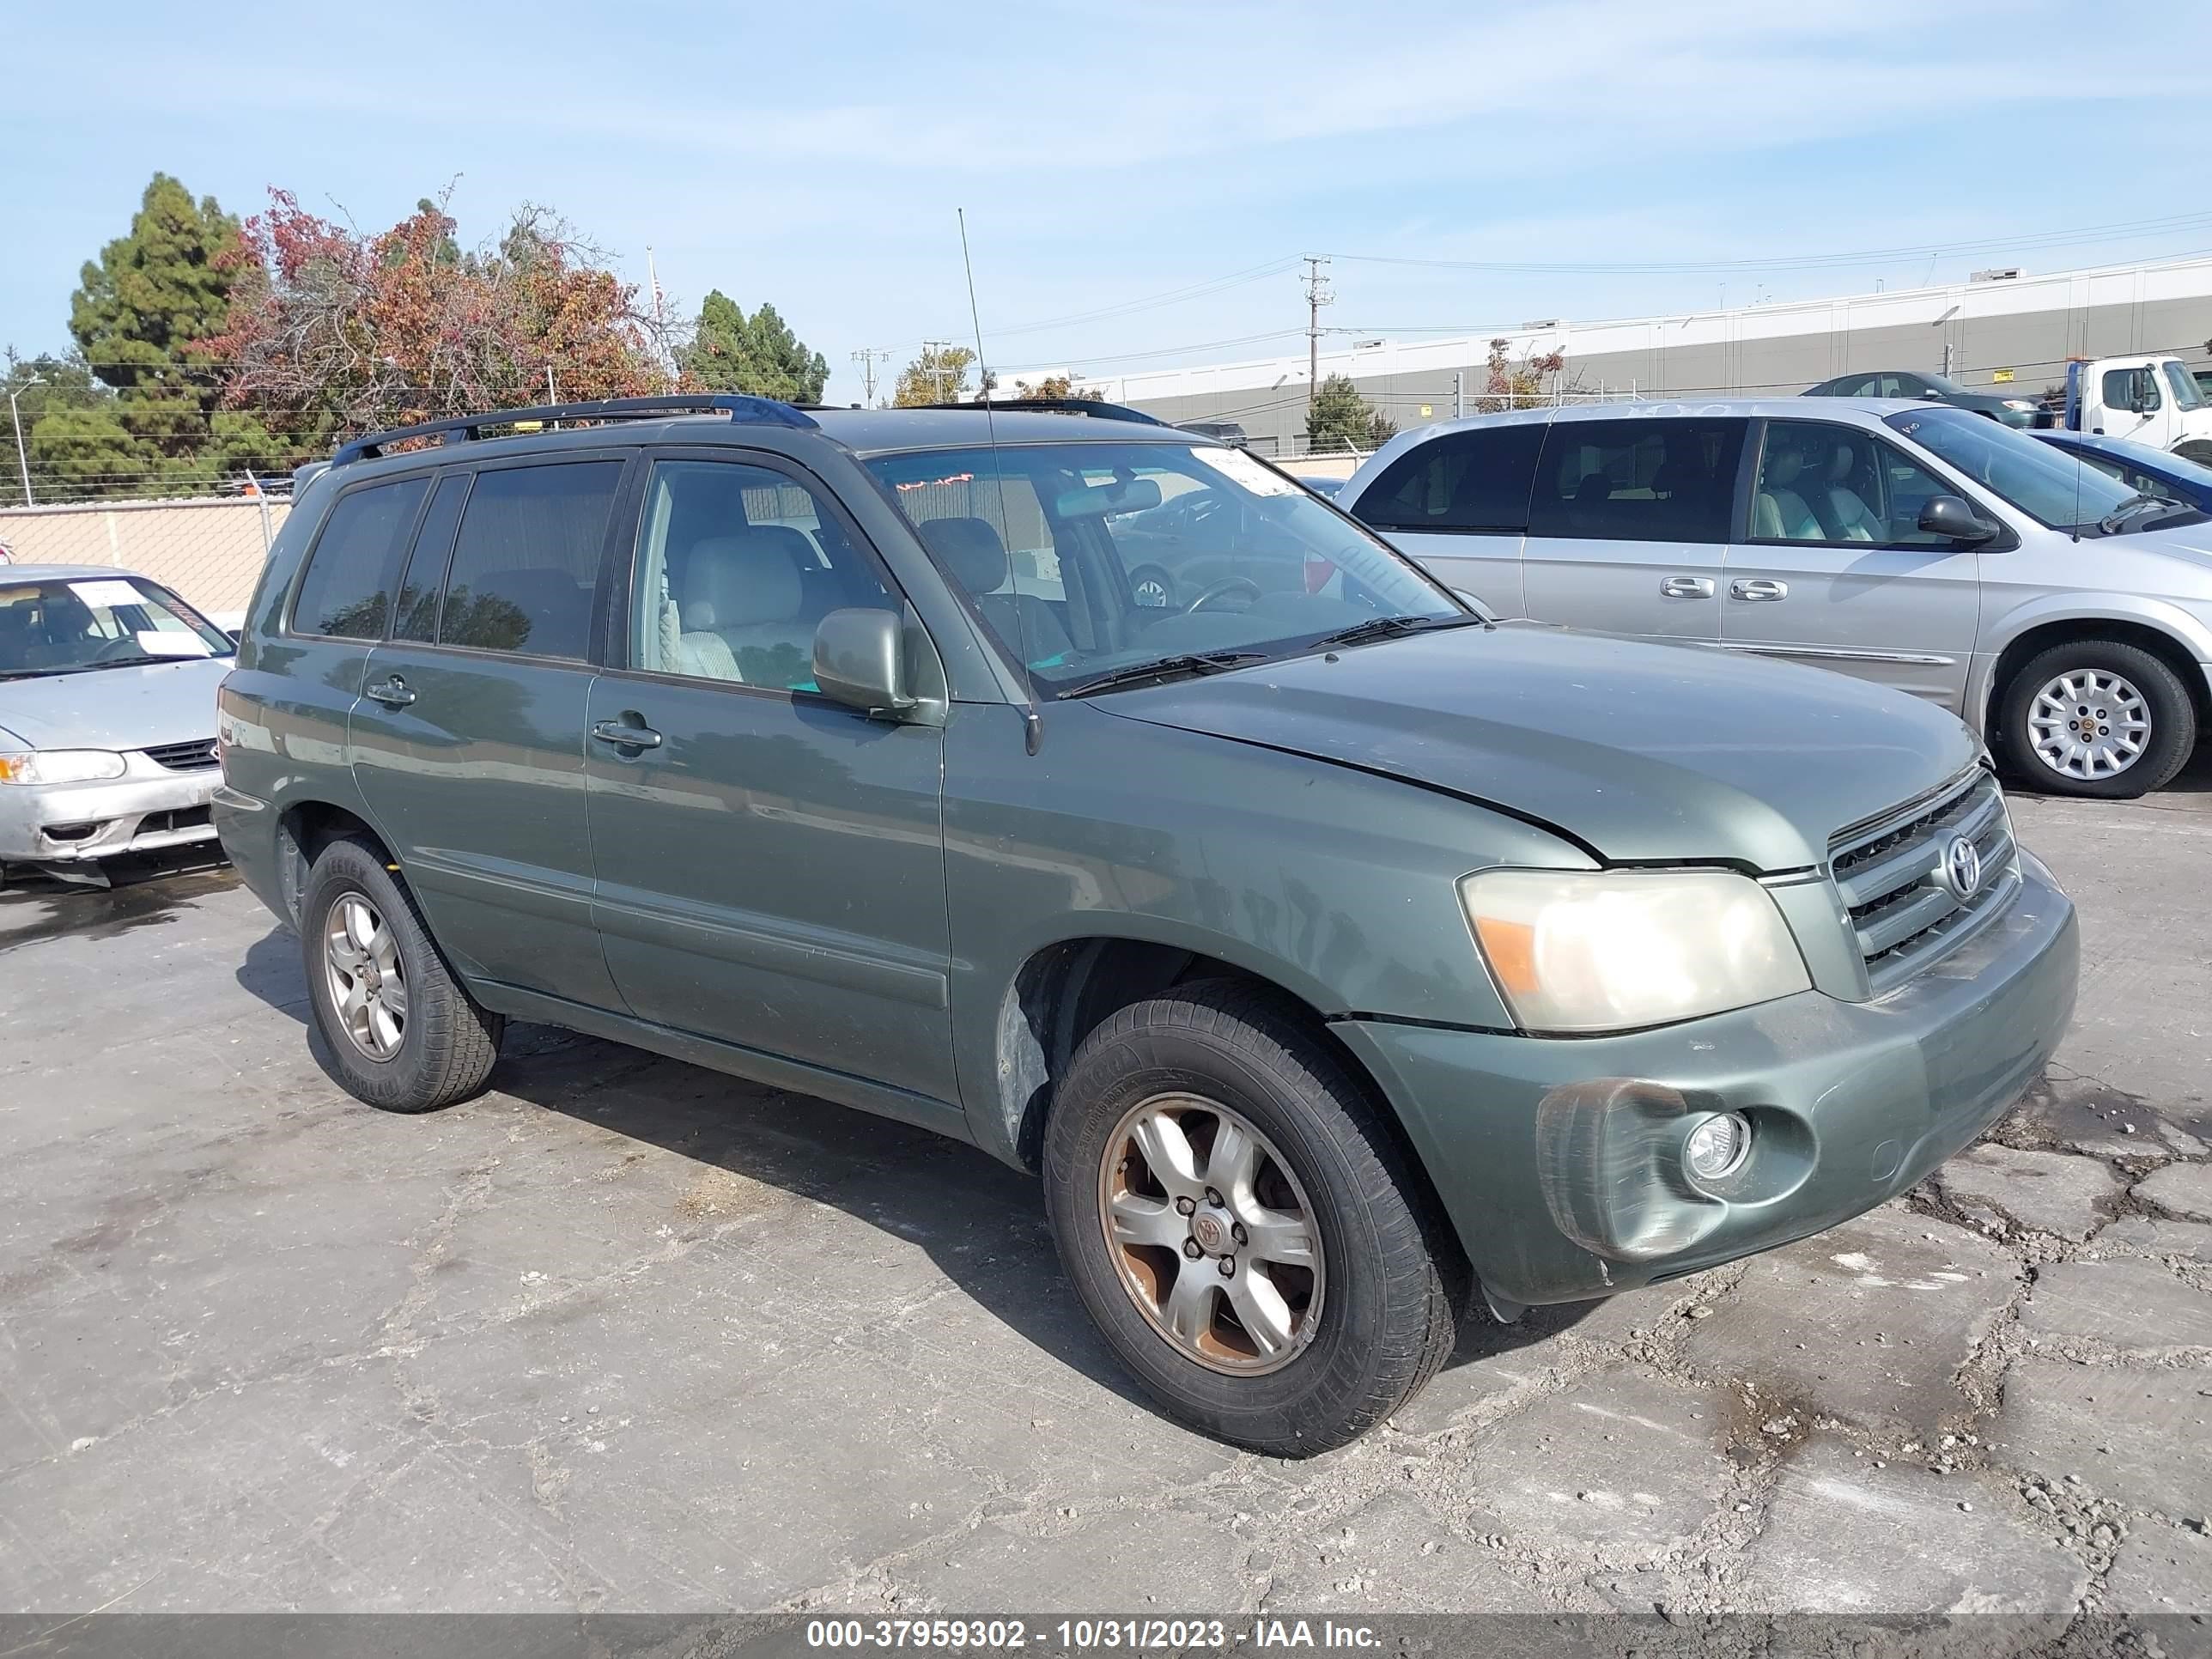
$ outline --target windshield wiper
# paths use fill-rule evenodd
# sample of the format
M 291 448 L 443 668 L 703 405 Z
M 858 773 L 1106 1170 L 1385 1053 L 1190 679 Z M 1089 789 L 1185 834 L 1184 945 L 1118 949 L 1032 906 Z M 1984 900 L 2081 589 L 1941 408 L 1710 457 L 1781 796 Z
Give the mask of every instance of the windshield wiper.
M 2126 499 L 2099 520 L 2100 531 L 2107 535 L 2118 533 L 2128 521 L 2143 515 L 2145 509 L 2167 509 L 2181 505 L 2160 497 L 2139 492 Z
M 1057 692 L 1058 698 L 1067 699 L 1143 683 L 1158 683 L 1178 678 L 1191 678 L 1222 672 L 1245 663 L 1263 659 L 1268 653 L 1257 651 L 1225 651 L 1211 653 L 1182 654 L 1120 667 L 1079 682 Z
M 1478 623 L 1480 618 L 1467 616 L 1423 617 L 1400 616 L 1379 616 L 1321 637 L 1314 642 L 1316 647 L 1344 646 L 1419 631 Z

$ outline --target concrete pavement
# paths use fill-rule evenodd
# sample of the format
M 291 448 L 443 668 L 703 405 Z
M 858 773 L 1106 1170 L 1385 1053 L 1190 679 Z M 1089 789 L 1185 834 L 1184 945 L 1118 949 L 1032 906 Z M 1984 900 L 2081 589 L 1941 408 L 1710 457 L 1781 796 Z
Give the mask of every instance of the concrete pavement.
M 1234 1453 L 1164 1421 L 1125 1384 L 1060 1277 L 1034 1184 L 973 1152 L 896 1125 L 541 1027 L 514 1031 L 491 1094 L 428 1119 L 387 1117 L 341 1096 L 307 1055 L 297 947 L 226 874 L 181 876 L 114 892 L 0 896 L 0 1610 L 661 1610 L 823 1607 L 922 1611 L 2212 1610 L 2212 1121 L 2206 1101 L 2212 797 L 2191 787 L 2134 805 L 2017 802 L 2021 837 L 2054 866 L 2083 909 L 2086 974 L 2080 1018 L 2050 1077 L 1996 1133 L 1906 1200 L 1787 1250 L 1610 1303 L 1472 1332 L 1453 1366 L 1393 1425 L 1341 1453 L 1294 1465 Z

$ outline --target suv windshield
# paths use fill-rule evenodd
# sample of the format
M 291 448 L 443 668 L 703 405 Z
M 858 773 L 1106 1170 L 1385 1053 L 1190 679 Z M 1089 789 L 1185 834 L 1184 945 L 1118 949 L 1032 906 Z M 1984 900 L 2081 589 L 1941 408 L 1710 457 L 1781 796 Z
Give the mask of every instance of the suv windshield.
M 1295 483 L 1239 449 L 1106 441 L 900 453 L 867 463 L 945 572 L 1005 647 L 1057 696 L 1139 680 L 1148 665 L 1167 676 L 1300 653 L 1358 629 L 1358 639 L 1477 620 L 1407 561 Z
M 230 656 L 236 648 L 231 639 L 165 589 L 141 578 L 123 576 L 13 582 L 0 570 L 0 680 L 79 672 L 186 658 Z
M 1887 424 L 2046 526 L 2096 534 L 2105 517 L 2135 497 L 2128 486 L 2063 452 L 1976 413 L 1936 406 L 1887 416 Z

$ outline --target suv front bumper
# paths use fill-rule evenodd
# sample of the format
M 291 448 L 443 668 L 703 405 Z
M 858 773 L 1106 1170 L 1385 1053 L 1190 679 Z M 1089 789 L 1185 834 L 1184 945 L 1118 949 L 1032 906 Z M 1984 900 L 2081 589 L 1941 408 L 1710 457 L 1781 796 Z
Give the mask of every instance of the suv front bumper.
M 1600 1297 L 1705 1268 L 1824 1230 L 1909 1188 L 1984 1132 L 2042 1072 L 2073 1012 L 2080 951 L 2073 907 L 2041 864 L 2022 853 L 2023 885 L 2007 914 L 1918 977 L 1877 1001 L 1850 1004 L 1816 992 L 1656 1030 L 1586 1040 L 1543 1039 L 1352 1018 L 1333 1024 L 1389 1095 L 1477 1273 L 1494 1301 L 1534 1304 Z M 1701 1184 L 1683 1169 L 1682 1142 L 1696 1122 L 1713 1111 L 1741 1112 L 1753 1126 L 1751 1155 L 1724 1179 Z

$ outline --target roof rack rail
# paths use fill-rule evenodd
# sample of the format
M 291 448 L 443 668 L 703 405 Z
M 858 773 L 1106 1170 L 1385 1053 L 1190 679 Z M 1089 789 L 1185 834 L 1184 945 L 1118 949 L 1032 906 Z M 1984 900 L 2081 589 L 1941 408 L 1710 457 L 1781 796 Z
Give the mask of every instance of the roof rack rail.
M 1072 414 L 1165 427 L 1171 423 L 1131 407 L 1097 399 L 1024 398 L 1003 398 L 994 397 L 973 400 L 933 403 L 924 407 L 937 410 L 991 410 Z
M 526 423 L 550 426 L 569 421 L 601 422 L 664 417 L 675 415 L 725 413 L 735 422 L 816 428 L 818 422 L 788 404 L 747 394 L 704 393 L 636 397 L 495 410 L 425 422 L 370 434 L 341 444 L 331 459 L 333 467 L 378 456 L 403 441 L 435 437 L 443 444 L 459 438 L 473 441 L 483 436 L 483 428 Z

